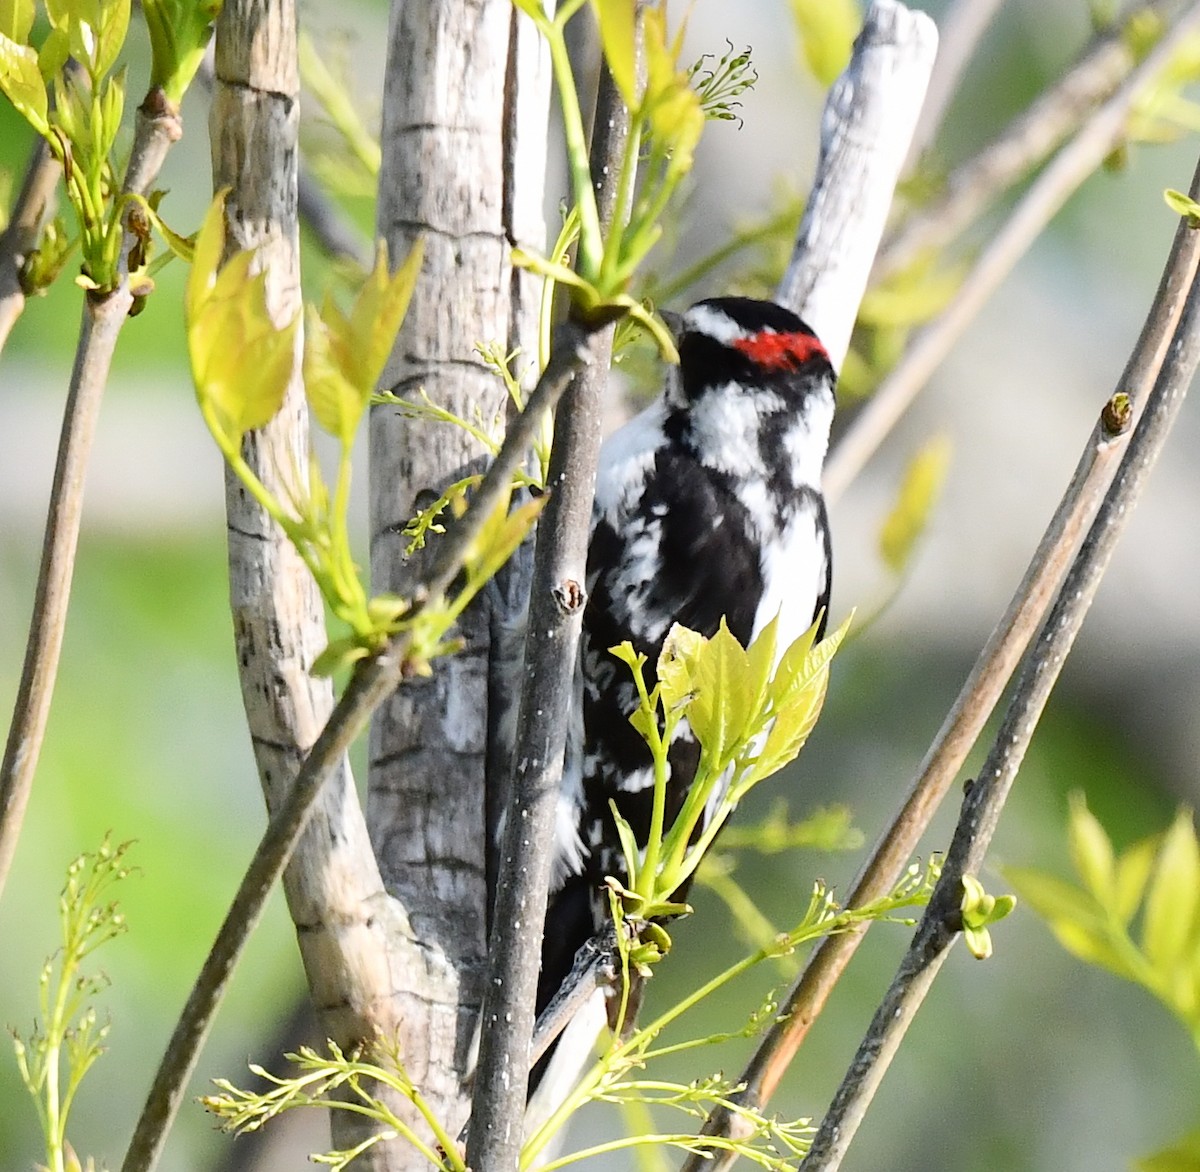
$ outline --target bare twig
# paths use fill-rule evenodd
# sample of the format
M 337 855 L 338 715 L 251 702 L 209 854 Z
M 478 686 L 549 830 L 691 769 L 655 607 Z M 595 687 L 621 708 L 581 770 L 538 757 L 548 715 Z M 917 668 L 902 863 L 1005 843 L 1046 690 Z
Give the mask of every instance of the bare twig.
M 133 301 L 124 271 L 135 236 L 126 229 L 122 255 L 122 279 L 115 291 L 85 297 L 83 320 L 64 413 L 33 610 L 22 673 L 0 773 L 0 892 L 4 885 L 19 835 L 45 732 L 61 650 L 81 518 L 84 477 L 115 344 Z M 154 90 L 138 112 L 133 150 L 123 191 L 144 195 L 156 177 L 169 145 L 180 136 L 179 116 L 164 103 L 155 101 Z
M 830 501 L 837 499 L 866 463 L 983 305 L 1074 190 L 1094 171 L 1120 138 L 1130 109 L 1146 87 L 1171 60 L 1183 42 L 1200 28 L 1200 4 L 1192 4 L 1124 83 L 1036 179 L 972 269 L 951 304 L 939 318 L 916 335 L 899 364 L 887 376 L 832 451 L 824 476 L 824 493 Z
M 506 814 L 489 952 L 489 972 L 481 1015 L 483 1025 L 467 1148 L 468 1163 L 475 1168 L 517 1169 L 524 1136 L 523 1121 L 541 951 L 531 945 L 546 917 L 554 825 L 584 604 L 587 551 L 613 331 L 610 326 L 591 337 L 589 365 L 579 374 L 557 413 L 548 477 L 549 499 L 538 524 L 526 637 L 525 668 L 513 758 L 515 769 Z M 629 114 L 607 67 L 601 69 L 591 153 L 598 208 L 604 224 L 628 210 L 616 208 L 620 164 L 629 132 Z
M 997 198 L 1043 162 L 1071 136 L 1099 104 L 1109 98 L 1137 63 L 1126 35 L 1132 15 L 1096 37 L 1073 67 L 1038 97 L 978 153 L 951 171 L 940 191 L 927 204 L 913 211 L 883 243 L 873 276 L 876 281 L 906 267 L 920 255 L 942 247 L 959 236 Z M 1168 10 L 1172 5 L 1164 0 L 1138 6 L 1134 15 Z M 938 77 L 937 69 L 920 127 L 924 130 Z M 947 49 L 952 31 L 947 27 L 942 50 Z M 967 10 L 975 6 L 975 0 L 961 0 Z
M 325 783 L 377 707 L 396 689 L 403 679 L 409 636 L 401 633 L 383 653 L 367 661 L 356 671 L 268 824 L 198 976 L 161 1061 L 122 1166 L 122 1172 L 145 1172 L 155 1166 L 231 974 L 274 886 L 287 865 Z M 525 453 L 540 415 L 556 402 L 584 360 L 576 331 L 570 329 L 556 349 L 525 410 L 510 427 L 486 480 L 457 525 L 447 534 L 420 596 L 429 600 L 445 592 L 459 571 L 470 544 L 499 501 L 502 492 Z
M 919 768 L 902 807 L 873 850 L 854 881 L 847 905 L 856 908 L 887 894 L 899 880 L 920 839 L 983 728 L 1044 613 L 1078 543 L 1105 490 L 1119 446 L 1108 438 L 1115 429 L 1102 423 L 1093 431 L 1070 483 L 1005 614 L 990 637 Z M 765 1036 L 742 1076 L 744 1102 L 761 1107 L 768 1101 L 862 939 L 866 925 L 820 940 L 784 1001 L 778 1021 Z M 1173 337 L 1200 262 L 1199 235 L 1181 224 L 1148 317 L 1117 388 L 1132 399 L 1134 415 L 1146 400 Z M 727 1129 L 732 1121 L 726 1112 L 716 1112 L 704 1130 Z M 684 1172 L 699 1172 L 701 1165 L 689 1159 Z
M 53 156 L 45 140 L 38 137 L 33 148 L 20 191 L 14 204 L 8 225 L 0 238 L 0 352 L 4 347 L 12 328 L 24 308 L 26 297 L 21 281 L 21 272 L 26 259 L 36 246 L 42 227 L 49 215 L 56 187 L 62 172 L 61 166 Z
M 1170 431 L 1200 361 L 1200 287 L 1194 280 L 1179 323 L 1143 414 L 1127 446 L 1120 466 L 1018 679 L 1014 693 L 978 780 L 970 784 L 944 871 L 910 947 L 801 1166 L 806 1172 L 836 1172 L 887 1068 L 961 928 L 962 877 L 980 870 L 1005 802 L 1041 714 L 1086 615 L 1123 528 Z M 1197 229 L 1184 228 L 1193 237 Z

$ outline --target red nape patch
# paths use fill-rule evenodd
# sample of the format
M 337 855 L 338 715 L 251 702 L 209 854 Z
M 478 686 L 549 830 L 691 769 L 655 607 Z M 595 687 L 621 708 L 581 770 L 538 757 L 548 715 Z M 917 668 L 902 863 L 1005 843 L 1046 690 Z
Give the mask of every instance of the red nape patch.
M 794 369 L 805 362 L 818 357 L 828 361 L 827 352 L 819 340 L 810 334 L 799 332 L 773 332 L 764 330 L 752 336 L 733 340 L 732 347 L 745 355 L 752 361 L 768 370 Z

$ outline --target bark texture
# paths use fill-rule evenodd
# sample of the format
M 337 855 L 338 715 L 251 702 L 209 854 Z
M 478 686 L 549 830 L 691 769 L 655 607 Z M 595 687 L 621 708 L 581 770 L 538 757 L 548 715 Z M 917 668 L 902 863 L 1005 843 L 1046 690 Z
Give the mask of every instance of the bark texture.
M 425 258 L 421 278 L 383 384 L 411 399 L 424 389 L 435 403 L 499 431 L 507 411 L 505 389 L 474 355 L 476 343 L 498 341 L 522 350 L 521 370 L 535 358 L 536 286 L 526 275 L 513 271 L 508 258 L 514 242 L 544 248 L 542 213 L 549 75 L 537 31 L 504 0 L 433 1 L 393 5 L 385 86 L 378 228 L 396 259 L 423 237 Z M 461 623 L 462 652 L 439 662 L 431 679 L 406 683 L 378 713 L 371 732 L 368 812 L 372 837 L 388 890 L 406 906 L 420 948 L 405 956 L 392 975 L 411 1001 L 405 1012 L 406 1052 L 427 1097 L 454 1131 L 466 1117 L 461 1080 L 481 998 L 486 946 L 484 774 L 487 747 L 489 612 L 483 601 Z M 425 494 L 481 466 L 482 448 L 461 428 L 405 420 L 393 406 L 374 407 L 370 426 L 372 589 L 404 592 L 415 571 L 400 530 Z
M 301 309 L 296 182 L 299 81 L 296 64 L 296 14 L 291 0 L 229 0 L 216 28 L 216 71 L 211 118 L 214 186 L 232 188 L 226 207 L 230 248 L 255 248 L 267 277 L 270 309 L 282 325 Z M 393 992 L 392 953 L 409 947 L 410 932 L 402 909 L 385 895 L 349 767 L 345 762 L 327 786 L 283 879 L 322 1033 L 348 1048 L 380 1031 L 394 1036 L 404 1019 L 404 999 Z M 237 658 L 249 728 L 266 801 L 274 809 L 334 706 L 330 681 L 311 676 L 311 665 L 326 643 L 323 607 L 312 578 L 284 536 L 230 474 L 226 482 L 232 611 Z M 298 366 L 283 409 L 269 425 L 246 440 L 245 456 L 266 484 L 281 493 L 287 476 L 303 475 L 308 463 L 309 427 Z M 388 1167 L 386 1153 L 380 1152 L 376 1167 Z M 335 1142 L 343 1141 L 342 1128 L 335 1127 Z

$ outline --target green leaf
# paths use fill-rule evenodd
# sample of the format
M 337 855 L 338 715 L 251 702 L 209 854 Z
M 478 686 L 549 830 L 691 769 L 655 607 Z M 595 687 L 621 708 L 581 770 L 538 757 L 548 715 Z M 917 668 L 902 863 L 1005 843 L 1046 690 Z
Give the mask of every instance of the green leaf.
M 126 39 L 130 18 L 131 0 L 101 0 L 98 6 L 97 21 L 94 29 L 95 43 L 92 53 L 93 71 L 97 77 L 107 74 L 113 67 Z
M 801 37 L 806 64 L 815 78 L 824 86 L 829 86 L 849 62 L 854 40 L 862 23 L 858 4 L 853 0 L 790 0 L 793 17 Z
M 26 45 L 33 25 L 35 14 L 34 0 L 0 0 L 0 34 L 19 45 Z
M 652 135 L 659 148 L 669 157 L 668 181 L 676 181 L 691 169 L 695 148 L 703 132 L 705 117 L 700 97 L 692 87 L 687 73 L 678 68 L 679 38 L 668 44 L 666 26 L 666 7 L 645 10 L 643 14 L 644 42 L 647 65 L 647 83 L 641 107 L 648 119 Z
M 634 111 L 638 105 L 636 74 L 636 6 L 634 0 L 591 0 L 598 24 L 603 53 L 614 81 L 627 107 Z
M 224 247 L 224 191 L 215 198 L 198 235 L 185 297 L 189 352 L 196 391 L 205 419 L 228 456 L 247 431 L 263 426 L 280 410 L 294 366 L 298 317 L 278 328 L 268 312 L 264 273 L 250 276 L 254 253 L 236 253 L 222 269 L 216 270 Z
M 98 102 L 93 105 L 93 124 L 94 144 L 93 149 L 97 158 L 107 158 L 115 142 L 120 126 L 124 107 L 125 89 L 125 71 L 123 67 L 116 76 L 108 78 L 100 84 Z
M 1005 867 L 1003 873 L 1006 879 L 1016 889 L 1018 896 L 1045 920 L 1062 947 L 1078 958 L 1109 970 L 1128 980 L 1139 981 L 1139 975 L 1130 965 L 1128 956 L 1114 944 L 1103 909 L 1099 908 L 1090 894 L 1054 876 L 1032 869 Z
M 1164 837 L 1159 852 L 1157 864 L 1146 899 L 1143 928 L 1143 948 L 1156 970 L 1165 975 L 1176 965 L 1187 958 L 1185 954 L 1197 915 L 1197 905 L 1200 900 L 1200 854 L 1190 812 L 1181 809 Z
M 710 640 L 702 641 L 698 647 L 693 669 L 693 678 L 696 694 L 687 708 L 688 720 L 708 759 L 713 763 L 726 761 L 746 734 L 746 727 L 750 713 L 748 700 L 749 663 L 747 655 L 722 618 L 718 631 Z
M 362 286 L 348 319 L 348 334 L 335 340 L 342 348 L 339 356 L 345 373 L 358 387 L 373 391 L 389 358 L 398 331 L 407 311 L 421 268 L 423 257 L 423 241 L 418 239 L 397 271 L 389 277 L 387 249 L 381 240 L 375 266 Z
M 1195 227 L 1200 226 L 1200 204 L 1185 193 L 1168 187 L 1163 193 L 1165 202 L 1170 209 L 1177 214 L 1188 218 L 1190 226 Z
M 1114 919 L 1124 927 L 1128 927 L 1143 899 L 1146 886 L 1153 867 L 1159 843 L 1159 836 L 1151 835 L 1126 850 L 1116 861 L 1111 909 Z
M 502 501 L 472 544 L 465 560 L 473 583 L 479 588 L 501 568 L 529 533 L 549 497 L 543 496 L 528 499 L 515 509 L 509 509 L 508 500 Z
M 828 682 L 829 663 L 843 640 L 851 622 L 852 615 L 831 635 L 814 648 L 816 624 L 796 640 L 784 654 L 768 692 L 776 715 L 762 747 L 742 782 L 746 788 L 778 771 L 797 756 L 814 728 L 822 707 Z
M 229 189 L 225 187 L 215 195 L 193 245 L 192 265 L 185 291 L 185 313 L 189 319 L 194 317 L 215 283 L 217 271 L 223 254 L 225 234 L 224 223 L 224 211 Z
M 635 836 L 629 823 L 621 814 L 615 802 L 610 799 L 610 807 L 623 852 L 630 884 L 634 884 L 641 860 L 641 853 Z
M 199 67 L 212 32 L 212 25 L 221 8 L 221 0 L 143 0 L 142 7 L 150 37 L 152 53 L 151 85 L 161 87 L 170 102 L 178 104 Z
M 1070 806 L 1067 827 L 1069 851 L 1073 867 L 1082 880 L 1085 887 L 1100 905 L 1107 906 L 1113 899 L 1115 879 L 1115 866 L 1112 845 L 1101 825 L 1089 811 L 1082 793 L 1073 793 L 1070 798 Z
M 950 459 L 950 442 L 946 435 L 938 435 L 929 440 L 910 461 L 895 504 L 882 526 L 879 537 L 880 552 L 886 565 L 894 574 L 900 574 L 906 569 L 916 544 L 926 528 L 932 511 L 941 495 Z
M 674 711 L 691 700 L 695 692 L 694 673 L 695 662 L 704 641 L 702 635 L 680 624 L 672 624 L 664 641 L 657 665 L 656 672 L 663 709 L 668 712 Z
M 371 387 L 357 388 L 345 376 L 334 358 L 329 328 L 313 306 L 307 308 L 303 366 L 306 399 L 320 427 L 347 448 L 352 445 L 359 423 L 370 399 Z
M 762 711 L 766 703 L 772 676 L 776 662 L 778 615 L 777 613 L 751 643 L 747 651 L 747 707 L 752 715 L 756 715 Z
M 322 652 L 318 655 L 311 668 L 311 674 L 318 677 L 332 676 L 343 669 L 351 667 L 358 661 L 370 655 L 370 649 L 357 636 L 351 635 L 330 642 Z
M 0 32 L 0 90 L 37 133 L 44 136 L 50 134 L 47 119 L 48 109 L 46 89 L 38 62 L 38 52 Z

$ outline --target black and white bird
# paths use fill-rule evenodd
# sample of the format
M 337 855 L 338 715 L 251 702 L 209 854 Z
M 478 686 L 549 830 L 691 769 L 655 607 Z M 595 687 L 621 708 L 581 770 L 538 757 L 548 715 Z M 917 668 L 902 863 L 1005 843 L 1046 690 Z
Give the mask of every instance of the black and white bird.
M 611 800 L 643 842 L 648 830 L 654 793 L 650 752 L 628 719 L 638 700 L 629 672 L 607 649 L 627 639 L 645 656 L 648 687 L 666 634 L 676 622 L 712 637 L 724 617 L 733 635 L 745 646 L 777 615 L 780 653 L 828 611 L 832 546 L 820 481 L 834 409 L 835 373 L 821 341 L 796 315 L 775 303 L 727 296 L 701 301 L 683 315 L 678 337 L 679 365 L 652 404 L 608 439 L 602 448 L 587 565 L 587 588 L 574 712 L 558 804 L 555 849 L 537 1008 L 540 1013 L 570 971 L 577 949 L 603 927 L 609 915 L 601 884 L 607 874 L 624 879 L 623 857 L 610 807 Z M 667 824 L 682 805 L 697 765 L 699 747 L 685 729 L 670 749 Z M 555 1082 L 577 1078 L 582 1061 L 564 1036 L 543 1079 Z M 600 1008 L 570 1030 L 583 1038 L 584 1060 L 602 1020 Z

